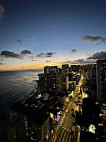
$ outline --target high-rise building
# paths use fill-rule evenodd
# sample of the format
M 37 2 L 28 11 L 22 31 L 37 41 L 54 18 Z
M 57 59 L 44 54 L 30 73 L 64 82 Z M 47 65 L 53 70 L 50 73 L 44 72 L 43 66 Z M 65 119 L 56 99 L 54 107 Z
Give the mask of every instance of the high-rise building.
M 69 64 L 66 64 L 62 65 L 62 73 L 63 75 L 69 72 Z
M 56 89 L 56 78 L 60 70 L 59 70 L 58 66 L 45 66 L 44 69 L 44 74 L 38 74 L 39 78 L 38 83 L 38 88 L 41 92 L 48 91 L 55 91 Z
M 44 69 L 44 74 L 49 74 L 58 73 L 59 71 L 59 70 L 58 66 L 45 66 Z
M 56 78 L 56 82 L 57 92 L 62 92 L 63 86 L 62 88 L 63 79 L 63 75 L 62 74 L 58 74 L 58 76 Z
M 47 91 L 51 91 L 56 90 L 56 80 L 57 74 L 38 74 L 39 78 L 38 83 L 38 89 L 42 92 Z
M 98 60 L 97 63 L 97 100 L 104 102 L 106 102 L 106 60 Z
M 71 65 L 70 70 L 76 72 L 78 72 L 80 70 L 81 66 L 79 65 Z
M 96 83 L 96 65 L 94 65 L 96 64 L 92 65 L 92 81 L 95 85 Z
M 88 77 L 93 88 L 94 89 L 96 90 L 96 85 L 97 87 L 96 82 L 96 64 L 91 64 L 93 65 L 89 65 L 88 72 L 87 71 Z

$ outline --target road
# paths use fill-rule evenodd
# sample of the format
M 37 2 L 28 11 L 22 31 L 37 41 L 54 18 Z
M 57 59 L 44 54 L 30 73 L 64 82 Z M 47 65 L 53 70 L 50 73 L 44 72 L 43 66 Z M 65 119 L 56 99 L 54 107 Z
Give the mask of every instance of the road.
M 73 123 L 74 119 L 72 116 L 72 114 L 71 110 L 73 106 L 73 103 L 75 102 L 72 101 L 71 105 L 68 111 L 67 109 L 66 111 L 61 121 L 60 120 L 60 125 L 58 130 L 56 136 L 55 142 L 70 142 L 72 138 L 71 135 L 71 131 L 70 131 L 72 128 Z
M 79 133 L 76 133 L 76 131 L 74 128 L 73 132 L 71 131 L 73 128 L 73 123 L 75 119 L 72 115 L 72 108 L 75 109 L 76 105 L 77 104 L 73 102 L 76 101 L 72 98 L 70 98 L 70 100 L 66 107 L 64 112 L 62 114 L 56 127 L 54 131 L 54 133 L 53 138 L 49 141 L 52 142 L 78 142 L 79 140 Z M 80 86 L 82 85 L 83 77 L 82 75 L 81 77 L 78 84 L 75 89 L 74 94 L 76 97 L 77 99 L 78 97 L 79 92 L 80 94 Z

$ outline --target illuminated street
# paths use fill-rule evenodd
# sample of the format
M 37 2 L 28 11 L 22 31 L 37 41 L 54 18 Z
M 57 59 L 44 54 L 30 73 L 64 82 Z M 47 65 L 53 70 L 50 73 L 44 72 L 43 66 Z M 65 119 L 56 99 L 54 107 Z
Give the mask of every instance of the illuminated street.
M 79 136 L 77 132 L 76 134 L 76 130 L 74 126 L 73 127 L 73 123 L 75 119 L 72 115 L 72 108 L 75 109 L 76 105 L 74 102 L 74 99 L 72 98 L 70 98 L 70 100 L 66 107 L 64 112 L 62 114 L 56 127 L 55 130 L 53 138 L 51 141 L 52 142 L 72 142 L 70 141 L 75 142 L 79 141 L 78 140 L 78 136 Z M 83 77 L 82 75 L 80 79 L 80 80 L 76 88 L 75 87 L 74 96 L 76 93 L 75 100 L 79 100 L 76 98 L 78 98 L 78 94 L 80 93 L 80 86 L 82 85 Z M 71 132 L 73 129 L 73 133 Z

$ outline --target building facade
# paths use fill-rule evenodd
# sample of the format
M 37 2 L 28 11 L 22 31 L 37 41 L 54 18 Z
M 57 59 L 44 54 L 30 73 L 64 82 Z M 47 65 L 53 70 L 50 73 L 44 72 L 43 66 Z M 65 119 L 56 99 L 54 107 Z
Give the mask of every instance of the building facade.
M 97 75 L 96 73 L 97 77 L 96 75 L 97 81 L 97 100 L 99 101 L 106 102 L 106 60 L 98 60 L 97 63 Z

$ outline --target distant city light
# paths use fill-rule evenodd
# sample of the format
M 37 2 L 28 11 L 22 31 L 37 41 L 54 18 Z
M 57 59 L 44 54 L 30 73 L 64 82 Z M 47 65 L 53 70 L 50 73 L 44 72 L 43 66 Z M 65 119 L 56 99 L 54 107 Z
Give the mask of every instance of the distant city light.
M 69 102 L 69 98 L 67 96 L 66 101 L 67 102 Z
M 53 113 L 50 113 L 50 117 L 53 118 L 54 114 L 53 116 Z
M 88 98 L 88 97 L 87 93 L 83 93 L 83 98 Z
M 57 116 L 56 121 L 59 121 L 60 116 L 59 113 L 60 112 L 57 112 Z
M 91 124 L 89 127 L 89 132 L 94 133 L 95 133 L 96 128 L 95 125 Z

